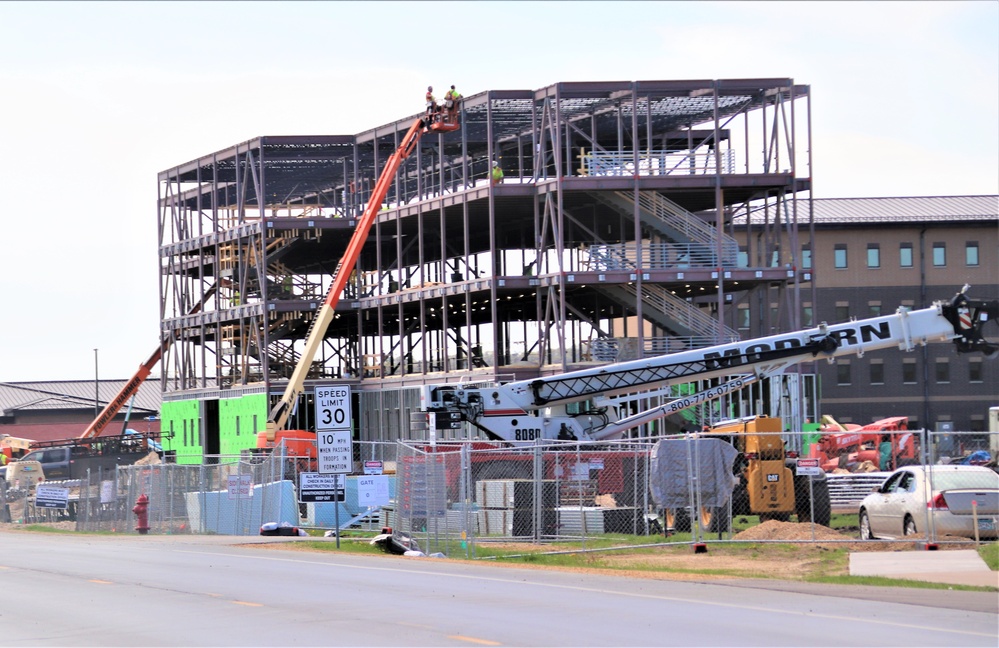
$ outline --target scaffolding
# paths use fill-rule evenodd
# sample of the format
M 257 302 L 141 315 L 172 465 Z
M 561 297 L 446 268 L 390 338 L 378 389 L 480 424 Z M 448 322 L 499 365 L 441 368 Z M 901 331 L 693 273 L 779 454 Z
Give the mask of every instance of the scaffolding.
M 458 132 L 427 134 L 399 170 L 309 374 L 308 384 L 333 380 L 351 384 L 368 399 L 361 419 L 362 439 L 405 437 L 414 386 L 451 381 L 492 382 L 558 373 L 581 367 L 719 343 L 736 337 L 738 306 L 750 304 L 758 315 L 750 334 L 799 328 L 800 295 L 812 278 L 800 264 L 799 221 L 807 238 L 809 214 L 798 202 L 811 191 L 810 89 L 785 78 L 731 80 L 558 83 L 538 90 L 491 90 L 462 99 Z M 416 114 L 356 135 L 259 137 L 159 173 L 160 292 L 162 331 L 174 337 L 162 365 L 164 399 L 213 398 L 242 391 L 279 395 L 301 356 L 305 334 L 331 282 L 332 273 L 381 170 Z M 187 313 L 216 286 L 200 313 Z M 493 163 L 503 171 L 501 183 L 493 178 Z

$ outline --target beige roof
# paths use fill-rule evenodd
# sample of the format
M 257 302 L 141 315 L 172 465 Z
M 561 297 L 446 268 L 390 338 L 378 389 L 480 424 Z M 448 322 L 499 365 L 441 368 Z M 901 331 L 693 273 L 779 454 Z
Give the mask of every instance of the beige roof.
M 897 197 L 863 198 L 818 198 L 813 200 L 814 219 L 817 225 L 898 224 L 919 223 L 992 222 L 999 221 L 999 195 L 978 195 L 974 196 Z M 796 201 L 799 227 L 808 223 L 808 199 Z M 765 216 L 761 208 L 752 213 L 753 224 L 763 223 Z M 744 224 L 745 220 L 736 213 L 736 225 Z M 773 205 L 770 209 L 770 220 L 774 218 Z M 787 208 L 792 208 L 789 200 Z
M 15 416 L 19 411 L 32 410 L 77 410 L 94 408 L 95 398 L 95 384 L 93 380 L 75 381 L 27 382 L 0 382 L 0 416 Z M 158 378 L 150 378 L 139 387 L 132 409 L 133 414 L 144 416 L 152 414 L 158 414 L 161 402 L 160 384 Z M 99 406 L 101 410 L 124 386 L 129 379 L 99 381 Z M 127 402 L 121 412 L 128 410 Z

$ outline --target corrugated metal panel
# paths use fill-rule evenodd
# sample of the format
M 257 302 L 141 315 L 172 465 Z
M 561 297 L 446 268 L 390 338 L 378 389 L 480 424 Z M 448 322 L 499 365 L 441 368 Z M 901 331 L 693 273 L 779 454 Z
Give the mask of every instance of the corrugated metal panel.
M 60 381 L 46 382 L 0 383 L 0 411 L 5 415 L 14 415 L 17 411 L 34 410 L 75 410 L 93 408 L 95 397 L 95 385 L 92 381 Z M 158 379 L 149 379 L 139 387 L 132 411 L 159 412 L 161 401 L 160 385 Z M 101 409 L 117 394 L 128 381 L 124 380 L 99 380 L 99 402 Z M 128 408 L 127 402 L 122 411 Z
M 999 220 L 999 195 L 982 195 L 978 196 L 901 197 L 813 199 L 815 224 L 822 225 L 852 224 L 919 223 L 987 222 Z M 808 223 L 808 199 L 797 201 L 797 211 L 799 227 Z M 761 209 L 751 214 L 753 224 L 763 224 L 769 216 L 772 223 L 775 218 L 774 209 L 771 204 L 768 217 Z M 787 208 L 792 209 L 789 202 Z
M 983 221 L 999 219 L 999 196 L 983 196 L 912 197 L 819 199 L 814 200 L 815 223 L 855 223 Z M 799 223 L 803 220 L 799 203 Z M 803 218 L 807 219 L 807 211 Z

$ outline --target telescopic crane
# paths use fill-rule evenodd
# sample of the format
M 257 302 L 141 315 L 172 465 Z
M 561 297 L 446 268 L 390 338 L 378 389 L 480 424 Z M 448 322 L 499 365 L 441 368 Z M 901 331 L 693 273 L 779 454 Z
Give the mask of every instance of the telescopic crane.
M 966 298 L 967 285 L 950 302 L 935 302 L 930 308 L 910 311 L 901 308 L 891 315 L 819 327 L 794 332 L 626 362 L 552 376 L 478 388 L 452 384 L 427 385 L 421 388 L 421 409 L 449 422 L 466 421 L 493 440 L 513 442 L 532 442 L 538 439 L 594 441 L 618 436 L 628 429 L 695 404 L 691 399 L 711 400 L 742 386 L 742 382 L 783 371 L 788 366 L 816 357 L 828 359 L 894 347 L 907 351 L 930 342 L 953 342 L 958 352 L 981 352 L 991 358 L 999 353 L 999 345 L 989 342 L 981 331 L 987 321 L 999 321 L 999 301 L 973 301 Z M 566 406 L 584 401 L 651 390 L 675 384 L 747 373 L 751 375 L 622 420 L 612 420 L 604 407 L 573 415 Z
M 334 317 L 336 308 L 383 202 L 401 164 L 412 152 L 425 132 L 449 132 L 457 130 L 460 125 L 454 112 L 443 112 L 415 120 L 404 137 L 399 147 L 389 158 L 375 185 L 366 207 L 341 259 L 333 272 L 333 279 L 325 298 L 309 328 L 304 349 L 282 396 L 269 413 L 266 429 L 266 442 L 273 444 L 279 431 L 284 429 L 289 417 L 304 390 L 304 384 L 309 368 L 319 349 L 328 328 Z

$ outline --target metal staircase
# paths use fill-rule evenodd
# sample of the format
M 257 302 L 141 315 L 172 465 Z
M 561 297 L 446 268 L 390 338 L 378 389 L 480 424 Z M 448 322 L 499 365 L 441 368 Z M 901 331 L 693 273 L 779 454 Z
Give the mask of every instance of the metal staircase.
M 675 296 L 663 287 L 655 284 L 643 284 L 642 291 L 643 317 L 678 336 L 703 341 L 700 345 L 717 344 L 740 340 L 738 332 L 724 325 L 719 334 L 719 325 L 717 321 L 692 304 Z M 609 284 L 600 286 L 600 290 L 606 295 L 625 305 L 635 304 L 639 296 L 637 286 L 630 284 Z
M 714 227 L 706 223 L 700 218 L 657 192 L 641 192 L 639 198 L 639 218 L 642 224 L 655 231 L 661 236 L 674 242 L 697 244 L 703 245 L 712 256 L 716 256 L 718 234 Z M 634 213 L 635 203 L 630 194 L 626 192 L 596 192 L 591 195 L 601 202 L 623 213 L 630 214 Z M 720 262 L 711 264 L 717 266 L 736 266 L 738 261 L 738 244 L 732 237 L 722 234 L 722 250 Z

